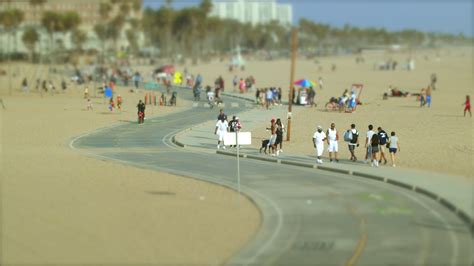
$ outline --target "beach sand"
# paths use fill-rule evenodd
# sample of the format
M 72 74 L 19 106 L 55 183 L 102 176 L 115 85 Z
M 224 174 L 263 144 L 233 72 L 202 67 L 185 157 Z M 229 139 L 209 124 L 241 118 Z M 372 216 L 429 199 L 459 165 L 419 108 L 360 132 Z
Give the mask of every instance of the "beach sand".
M 401 70 L 410 55 L 409 51 L 403 52 L 373 52 L 364 54 L 365 63 L 356 65 L 354 56 L 326 57 L 317 58 L 319 64 L 314 63 L 316 59 L 309 60 L 302 58 L 297 59 L 295 79 L 307 78 L 316 81 L 322 76 L 324 86 L 323 90 L 317 89 L 316 102 L 318 107 L 295 107 L 293 111 L 291 142 L 284 142 L 284 152 L 306 155 L 315 155 L 312 138 L 317 125 L 322 125 L 325 131 L 333 121 L 340 133 L 339 158 L 349 159 L 350 155 L 346 145 L 342 140 L 344 132 L 354 123 L 364 140 L 368 125 L 372 123 L 376 129 L 379 125 L 388 133 L 395 131 L 400 141 L 401 151 L 398 155 L 397 167 L 413 168 L 465 177 L 472 178 L 474 149 L 472 140 L 473 119 L 463 117 L 463 104 L 467 94 L 474 95 L 472 47 L 467 48 L 448 48 L 440 50 L 429 50 L 413 51 L 412 55 L 416 61 L 414 71 Z M 227 90 L 232 90 L 232 80 L 234 75 L 244 78 L 252 74 L 256 80 L 256 87 L 262 88 L 273 86 L 283 88 L 283 99 L 287 100 L 289 81 L 290 60 L 260 61 L 248 60 L 245 71 L 228 72 L 224 62 L 190 68 L 195 73 L 199 72 L 205 75 L 206 82 L 213 84 L 214 78 L 220 74 L 225 78 Z M 324 106 L 332 96 L 338 97 L 354 83 L 362 83 L 364 87 L 361 97 L 363 105 L 358 107 L 355 113 L 326 112 Z M 435 72 L 438 77 L 437 90 L 433 91 L 431 108 L 420 108 L 415 97 L 382 99 L 383 92 L 388 92 L 389 84 L 403 91 L 418 93 L 430 83 L 430 75 Z M 261 110 L 268 113 L 268 123 L 253 131 L 254 147 L 258 149 L 261 140 L 269 137 L 269 133 L 265 131 L 273 117 L 271 111 Z M 397 60 L 399 69 L 394 71 L 384 71 L 374 70 L 374 64 L 391 58 Z M 356 150 L 357 159 L 364 159 L 365 154 L 363 145 Z M 331 71 L 332 64 L 336 64 L 336 72 Z M 287 117 L 281 117 L 286 125 Z M 329 156 L 326 151 L 323 156 Z
M 20 77 L 15 78 L 15 96 L 6 96 L 7 77 L 0 77 L 1 91 L 7 110 L 1 110 L 2 156 L 2 194 L 3 263 L 138 263 L 201 264 L 222 263 L 248 241 L 258 229 L 260 216 L 257 209 L 247 200 L 238 208 L 233 204 L 234 193 L 226 189 L 190 179 L 85 157 L 69 149 L 67 140 L 82 133 L 123 120 L 135 121 L 134 105 L 143 94 L 123 93 L 126 113 L 110 115 L 101 99 L 94 99 L 95 112 L 87 112 L 80 91 L 40 98 L 36 92 L 25 96 L 19 92 Z M 363 137 L 369 124 L 383 127 L 386 132 L 395 131 L 399 137 L 401 146 L 397 166 L 448 174 L 456 178 L 472 178 L 474 149 L 472 139 L 473 120 L 462 115 L 465 94 L 473 95 L 473 82 L 472 48 L 451 48 L 438 51 L 430 50 L 416 51 L 412 54 L 416 60 L 416 70 L 374 71 L 374 63 L 391 58 L 397 60 L 400 68 L 409 56 L 409 52 L 364 54 L 365 63 L 357 65 L 354 56 L 326 57 L 311 60 L 298 58 L 295 79 L 308 78 L 316 81 L 321 76 L 324 81 L 324 90 L 317 90 L 317 107 L 294 107 L 290 142 L 284 142 L 283 152 L 314 156 L 312 137 L 317 125 L 322 125 L 326 130 L 333 121 L 341 135 L 354 122 Z M 227 91 L 232 91 L 232 80 L 235 74 L 239 77 L 255 76 L 257 87 L 282 86 L 285 101 L 288 94 L 290 60 L 258 61 L 248 58 L 245 71 L 227 72 L 227 62 L 216 62 L 187 67 L 189 72 L 204 75 L 204 85 L 213 85 L 214 79 L 221 75 L 225 78 Z M 323 107 L 331 96 L 338 97 L 355 82 L 364 84 L 361 100 L 363 104 L 353 113 L 326 112 Z M 433 92 L 432 108 L 421 108 L 415 98 L 391 98 L 382 101 L 382 94 L 392 85 L 404 91 L 417 92 L 429 84 L 432 72 L 438 75 L 438 89 Z M 253 146 L 258 148 L 261 140 L 268 137 L 268 123 L 253 131 Z M 153 115 L 163 115 L 179 108 L 153 108 Z M 349 153 L 341 139 L 339 158 L 348 159 Z M 25 65 L 17 64 L 15 69 L 34 72 Z M 172 195 L 153 195 L 146 191 L 170 192 Z M 356 152 L 359 159 L 364 157 L 363 147 L 359 147 Z M 273 112 L 262 109 L 268 116 L 268 121 L 274 117 Z M 184 107 L 192 105 L 181 100 L 178 105 Z M 334 73 L 330 69 L 333 63 L 338 67 Z M 235 115 L 229 110 L 225 111 L 230 116 Z M 177 66 L 178 71 L 185 66 Z
M 228 189 L 189 178 L 134 167 L 87 157 L 69 148 L 70 138 L 104 126 L 136 120 L 136 103 L 143 98 L 143 93 L 130 93 L 123 89 L 119 90 L 124 99 L 124 111 L 110 113 L 101 98 L 93 98 L 94 111 L 85 111 L 86 103 L 82 96 L 82 89 L 78 88 L 54 95 L 45 94 L 42 99 L 38 93 L 23 94 L 19 91 L 20 77 L 14 79 L 15 89 L 13 96 L 8 96 L 6 77 L 1 77 L 2 95 L 6 110 L 0 106 L 1 158 L 1 245 L 0 263 L 5 264 L 30 264 L 55 265 L 78 264 L 136 265 L 140 264 L 155 265 L 161 264 L 185 265 L 198 264 L 202 265 L 221 264 L 233 255 L 253 237 L 260 225 L 260 212 L 249 200 L 244 199 L 238 204 L 236 192 Z M 178 112 L 189 107 L 190 103 L 180 99 L 177 107 L 147 107 L 148 116 Z M 20 71 L 35 72 L 28 64 L 15 64 Z

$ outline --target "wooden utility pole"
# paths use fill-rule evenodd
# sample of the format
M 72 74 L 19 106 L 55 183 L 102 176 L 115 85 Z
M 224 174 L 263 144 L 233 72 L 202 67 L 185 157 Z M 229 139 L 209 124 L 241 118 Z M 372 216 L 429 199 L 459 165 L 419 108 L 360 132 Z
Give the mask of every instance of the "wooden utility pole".
M 290 84 L 289 88 L 290 90 L 289 94 L 288 107 L 288 115 L 287 130 L 287 137 L 286 141 L 290 141 L 291 135 L 291 129 L 292 109 L 294 90 L 294 84 L 295 64 L 297 49 L 297 41 L 298 29 L 293 27 L 292 32 L 292 36 L 291 57 L 291 61 L 290 80 Z

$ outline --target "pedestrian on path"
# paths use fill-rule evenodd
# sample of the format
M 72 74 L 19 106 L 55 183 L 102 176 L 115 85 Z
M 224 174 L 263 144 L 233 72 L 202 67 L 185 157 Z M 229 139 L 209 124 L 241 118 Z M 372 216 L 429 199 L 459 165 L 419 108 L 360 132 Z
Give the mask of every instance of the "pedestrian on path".
M 267 88 L 265 91 L 266 98 L 265 105 L 267 110 L 269 109 L 270 105 L 273 101 L 273 94 L 270 88 Z
M 359 146 L 359 133 L 356 129 L 356 128 L 355 124 L 351 124 L 351 129 L 347 130 L 347 131 L 344 136 L 344 140 L 348 142 L 348 147 L 351 154 L 350 160 L 355 162 L 356 160 L 357 162 L 357 158 L 355 155 L 355 148 Z
M 317 127 L 317 131 L 314 133 L 313 138 L 313 143 L 314 147 L 316 150 L 317 159 L 317 163 L 322 164 L 323 162 L 321 158 L 324 148 L 324 142 L 326 139 L 326 135 L 323 131 L 321 126 L 319 124 Z
M 392 167 L 395 167 L 396 155 L 397 152 L 400 152 L 400 147 L 399 140 L 395 133 L 396 132 L 391 132 L 391 135 L 389 139 L 389 150 L 391 158 Z
M 365 145 L 366 152 L 365 159 L 365 163 L 367 163 L 373 159 L 371 157 L 372 153 L 372 145 L 371 147 L 370 142 L 372 138 L 372 137 L 375 133 L 373 130 L 373 125 L 369 125 L 368 128 L 368 130 L 366 134 Z
M 371 166 L 379 167 L 378 157 L 380 142 L 379 135 L 377 134 L 373 134 L 371 139 L 370 142 L 371 149 L 372 155 L 372 162 Z
M 280 118 L 279 117 L 276 121 L 277 130 L 276 131 L 277 139 L 276 137 L 277 155 L 279 155 L 282 151 L 283 153 L 282 146 L 283 140 L 283 136 L 285 129 L 284 125 L 282 123 Z M 279 148 L 278 150 L 278 146 L 279 144 Z
M 327 131 L 327 137 L 328 149 L 330 161 L 331 163 L 333 160 L 333 153 L 334 155 L 334 159 L 336 162 L 340 162 L 339 161 L 337 157 L 338 149 L 338 144 L 339 136 L 338 132 L 335 127 L 335 123 L 331 123 L 331 125 L 329 129 Z
M 229 132 L 239 132 L 242 127 L 240 123 L 239 118 L 237 116 L 233 116 L 233 119 L 228 123 L 229 125 Z M 237 147 L 236 145 L 232 145 L 229 147 L 234 148 L 232 147 Z
M 215 129 L 214 134 L 218 136 L 218 140 L 217 149 L 220 149 L 221 146 L 220 145 L 222 141 L 222 149 L 224 149 L 225 151 L 226 148 L 224 144 L 224 138 L 227 131 L 228 133 L 228 124 L 227 120 L 223 117 L 221 119 L 217 121 Z
M 384 160 L 384 164 L 387 164 L 387 160 L 385 154 L 385 146 L 387 143 L 389 138 L 387 133 L 380 127 L 378 127 L 378 131 L 377 133 L 379 137 L 380 145 L 380 156 L 379 163 L 382 163 L 382 159 Z
M 271 156 L 276 156 L 276 152 L 277 146 L 276 147 L 277 133 L 276 134 L 277 129 L 276 120 L 273 118 L 271 121 L 271 127 L 266 129 L 271 131 L 271 135 L 269 139 L 268 146 L 270 148 L 270 152 Z
M 138 123 L 140 124 L 144 123 L 145 115 L 146 104 L 141 100 L 139 100 L 139 102 L 137 106 Z
M 217 118 L 217 120 L 221 120 L 223 119 L 227 121 L 227 115 L 225 114 L 223 109 L 220 109 L 219 114 Z

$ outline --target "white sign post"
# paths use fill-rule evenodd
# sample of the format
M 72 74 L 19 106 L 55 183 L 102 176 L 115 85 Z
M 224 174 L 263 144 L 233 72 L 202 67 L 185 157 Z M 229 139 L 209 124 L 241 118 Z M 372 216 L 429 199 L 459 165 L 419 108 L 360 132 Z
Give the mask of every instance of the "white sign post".
M 237 176 L 238 190 L 239 196 L 241 191 L 240 184 L 240 145 L 251 145 L 251 132 L 227 132 L 224 137 L 224 145 L 236 145 L 237 151 Z

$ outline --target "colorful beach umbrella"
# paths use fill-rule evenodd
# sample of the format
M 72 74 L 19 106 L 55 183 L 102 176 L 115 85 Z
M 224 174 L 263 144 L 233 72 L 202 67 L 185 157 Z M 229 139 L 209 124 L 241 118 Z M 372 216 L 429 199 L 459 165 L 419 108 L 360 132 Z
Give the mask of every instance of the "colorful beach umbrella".
M 316 83 L 310 80 L 306 79 L 301 79 L 297 81 L 293 84 L 298 85 L 302 87 L 309 87 L 314 86 L 312 87 L 316 86 Z

